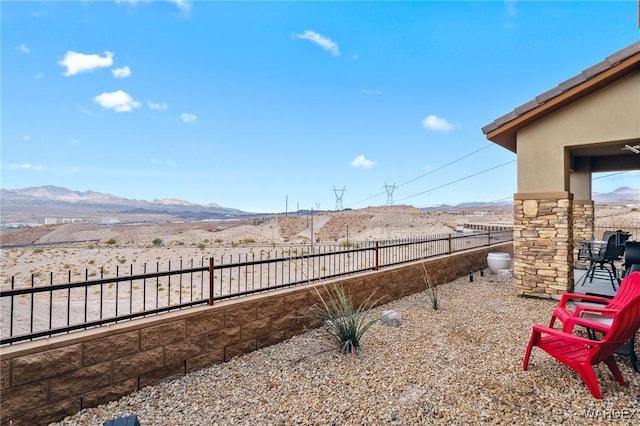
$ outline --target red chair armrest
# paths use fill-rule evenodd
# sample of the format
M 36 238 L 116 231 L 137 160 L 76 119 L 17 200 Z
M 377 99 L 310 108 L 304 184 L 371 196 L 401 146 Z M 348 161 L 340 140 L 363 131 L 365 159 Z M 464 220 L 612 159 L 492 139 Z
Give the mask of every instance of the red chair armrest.
M 547 334 L 563 338 L 564 339 L 578 343 L 586 344 L 591 345 L 599 345 L 600 341 L 590 339 L 574 335 L 570 333 L 555 329 L 551 328 L 542 325 L 534 324 L 533 327 L 533 333 L 540 334 Z

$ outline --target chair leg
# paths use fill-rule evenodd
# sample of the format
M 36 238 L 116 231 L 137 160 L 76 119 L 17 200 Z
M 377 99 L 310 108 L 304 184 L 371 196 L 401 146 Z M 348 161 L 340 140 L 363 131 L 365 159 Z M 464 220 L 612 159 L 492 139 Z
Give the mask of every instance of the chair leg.
M 530 356 L 533 346 L 537 346 L 539 337 L 539 333 L 532 331 L 532 333 L 527 346 L 522 366 L 523 370 L 527 370 Z
M 638 373 L 640 372 L 638 366 L 638 360 L 637 356 L 635 352 L 635 334 L 631 337 L 630 344 L 630 356 L 632 367 L 634 371 L 634 372 Z
M 621 385 L 625 385 L 626 384 L 623 377 L 621 372 L 615 360 L 614 355 L 610 355 L 609 357 L 604 360 L 605 363 L 609 369 L 612 373 L 614 377 Z
M 590 364 L 575 366 L 575 369 L 581 377 L 583 381 L 594 398 L 598 399 L 602 399 L 601 392 L 594 372 Z

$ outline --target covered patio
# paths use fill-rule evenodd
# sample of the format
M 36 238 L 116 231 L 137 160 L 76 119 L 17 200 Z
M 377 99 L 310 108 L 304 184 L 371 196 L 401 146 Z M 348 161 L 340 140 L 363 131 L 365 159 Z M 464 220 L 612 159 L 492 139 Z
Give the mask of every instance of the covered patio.
M 600 235 L 594 235 L 594 203 L 592 195 L 592 173 L 640 170 L 640 42 L 636 42 L 499 118 L 481 129 L 488 139 L 517 154 L 517 192 L 514 196 L 514 281 L 517 294 L 545 298 L 557 298 L 566 291 L 573 291 L 576 278 L 574 269 L 580 248 L 579 241 L 599 239 Z

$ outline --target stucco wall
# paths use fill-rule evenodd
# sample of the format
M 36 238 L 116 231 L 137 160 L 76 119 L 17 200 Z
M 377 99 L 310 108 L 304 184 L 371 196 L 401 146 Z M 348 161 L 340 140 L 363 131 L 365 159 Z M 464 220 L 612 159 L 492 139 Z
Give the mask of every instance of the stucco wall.
M 223 362 L 239 355 L 276 343 L 321 324 L 308 316 L 308 310 L 317 300 L 316 286 L 341 284 L 357 304 L 370 295 L 384 303 L 425 289 L 422 261 L 406 265 L 303 287 L 299 287 L 217 303 L 214 305 L 173 312 L 101 328 L 0 348 L 0 380 L 2 400 L 1 425 L 25 425 L 46 424 L 77 412 L 82 408 L 108 402 L 148 385 L 213 364 Z M 433 284 L 438 285 L 487 267 L 486 257 L 489 252 L 513 252 L 512 242 L 431 259 L 424 261 Z
M 636 72 L 613 83 L 604 88 L 565 108 L 539 120 L 519 131 L 517 136 L 518 164 L 518 193 L 532 193 L 566 191 L 571 191 L 568 175 L 569 156 L 568 148 L 589 144 L 640 139 L 640 72 Z

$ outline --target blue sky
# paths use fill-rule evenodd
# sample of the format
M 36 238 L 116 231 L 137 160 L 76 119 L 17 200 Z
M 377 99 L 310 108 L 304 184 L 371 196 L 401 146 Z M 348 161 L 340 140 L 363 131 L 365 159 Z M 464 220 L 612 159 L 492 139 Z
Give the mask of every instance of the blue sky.
M 233 2 L 123 0 L 119 1 L 1 2 L 1 97 L 2 189 L 56 184 L 77 191 L 92 190 L 142 200 L 175 198 L 203 204 L 214 203 L 247 211 L 268 212 L 335 208 L 337 188 L 345 208 L 384 205 L 391 189 L 394 203 L 424 207 L 447 203 L 511 199 L 516 189 L 515 154 L 487 141 L 480 128 L 640 38 L 637 1 L 595 2 Z M 594 191 L 605 192 L 621 186 L 640 187 L 639 173 L 621 173 L 594 180 Z

